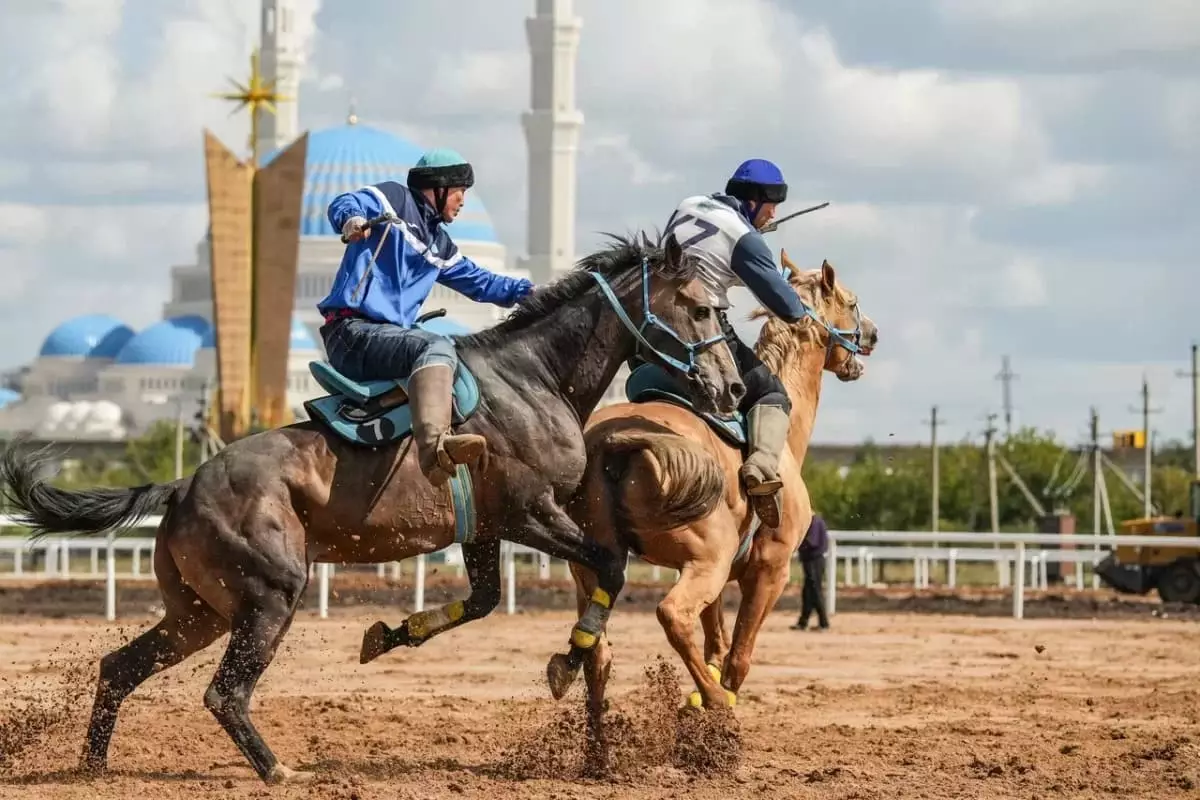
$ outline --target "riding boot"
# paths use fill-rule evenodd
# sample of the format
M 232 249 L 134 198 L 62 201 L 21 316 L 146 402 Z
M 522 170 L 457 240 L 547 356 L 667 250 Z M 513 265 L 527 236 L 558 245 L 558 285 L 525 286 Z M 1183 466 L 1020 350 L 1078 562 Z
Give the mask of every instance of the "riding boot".
M 443 484 L 453 476 L 457 464 L 472 464 L 482 458 L 486 451 L 487 443 L 484 437 L 472 434 L 450 434 L 450 429 L 454 370 L 446 364 L 420 368 L 409 377 L 408 390 L 414 442 L 417 448 L 420 469 L 434 486 Z
M 780 524 L 781 504 L 779 493 L 782 483 L 778 470 L 781 454 L 786 442 L 789 423 L 789 417 L 782 407 L 774 405 L 756 405 L 748 412 L 748 443 L 750 452 L 740 471 L 747 493 L 756 513 L 765 526 L 775 528 Z

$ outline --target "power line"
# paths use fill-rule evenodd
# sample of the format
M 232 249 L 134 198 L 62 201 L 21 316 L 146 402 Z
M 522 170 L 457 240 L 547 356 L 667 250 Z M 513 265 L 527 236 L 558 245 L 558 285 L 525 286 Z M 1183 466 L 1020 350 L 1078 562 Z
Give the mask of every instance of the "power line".
M 1012 381 L 1019 377 L 1011 368 L 1009 356 L 1005 355 L 1002 359 L 1001 371 L 994 377 L 1002 382 L 1002 398 L 1006 431 L 1006 437 L 1011 438 L 1012 432 L 1012 414 L 1013 410 L 1011 388 Z

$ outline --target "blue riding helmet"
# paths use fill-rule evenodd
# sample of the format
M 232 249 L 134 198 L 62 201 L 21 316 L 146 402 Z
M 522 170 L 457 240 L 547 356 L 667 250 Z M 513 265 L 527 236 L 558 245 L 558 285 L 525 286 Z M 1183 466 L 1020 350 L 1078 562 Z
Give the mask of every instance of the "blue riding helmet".
M 473 168 L 470 163 L 456 151 L 448 148 L 438 148 L 426 152 L 408 172 L 407 186 L 417 194 L 424 189 L 433 189 L 435 198 L 435 208 L 440 215 L 443 211 L 449 190 L 456 187 L 469 188 L 474 184 Z
M 742 210 L 748 220 L 753 221 L 763 202 L 783 203 L 787 196 L 787 186 L 782 172 L 778 166 L 766 159 L 750 159 L 740 164 L 726 184 L 725 193 L 741 201 Z

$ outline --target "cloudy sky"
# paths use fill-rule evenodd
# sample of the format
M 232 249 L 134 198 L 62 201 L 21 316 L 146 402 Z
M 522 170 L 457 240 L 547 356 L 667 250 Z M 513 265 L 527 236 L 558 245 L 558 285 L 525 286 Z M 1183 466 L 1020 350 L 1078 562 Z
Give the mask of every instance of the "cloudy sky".
M 1192 0 L 637 0 L 576 0 L 583 25 L 577 97 L 585 118 L 579 167 L 581 248 L 596 244 L 598 231 L 661 226 L 681 196 L 721 189 L 730 170 L 745 157 L 769 157 L 782 165 L 791 187 L 791 208 L 829 200 L 832 205 L 769 236 L 804 267 L 831 261 L 881 328 L 881 346 L 858 384 L 827 382 L 817 429 L 818 440 L 922 440 L 931 405 L 937 404 L 947 439 L 979 435 L 986 413 L 1000 411 L 1001 385 L 994 378 L 1006 353 L 1020 377 L 1012 384 L 1017 422 L 1052 429 L 1071 442 L 1084 434 L 1090 404 L 1099 407 L 1102 430 L 1137 426 L 1142 374 L 1149 378 L 1160 436 L 1188 437 L 1190 421 L 1189 345 L 1200 333 L 1200 4 Z M 27 362 L 56 321 L 78 313 L 111 311 L 138 327 L 158 318 L 169 288 L 169 265 L 189 262 L 205 224 L 201 129 L 207 125 L 234 147 L 245 141 L 246 123 L 209 95 L 230 75 L 242 77 L 257 33 L 258 3 L 247 0 L 0 0 L 0 369 Z M 518 119 L 529 93 L 524 23 L 534 0 L 442 0 L 436 3 L 299 1 L 309 38 L 300 114 L 304 128 L 340 124 L 353 95 L 361 121 L 429 145 L 454 145 L 476 163 L 479 191 L 511 253 L 524 252 L 526 152 Z

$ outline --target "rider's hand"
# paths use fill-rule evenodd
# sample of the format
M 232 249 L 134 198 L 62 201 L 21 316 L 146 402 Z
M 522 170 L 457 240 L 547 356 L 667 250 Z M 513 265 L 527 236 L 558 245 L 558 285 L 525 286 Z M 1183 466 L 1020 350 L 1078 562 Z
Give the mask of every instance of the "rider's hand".
M 342 234 L 347 240 L 350 243 L 356 242 L 369 236 L 370 231 L 366 224 L 367 220 L 363 217 L 359 216 L 353 216 L 344 223 L 342 230 Z

